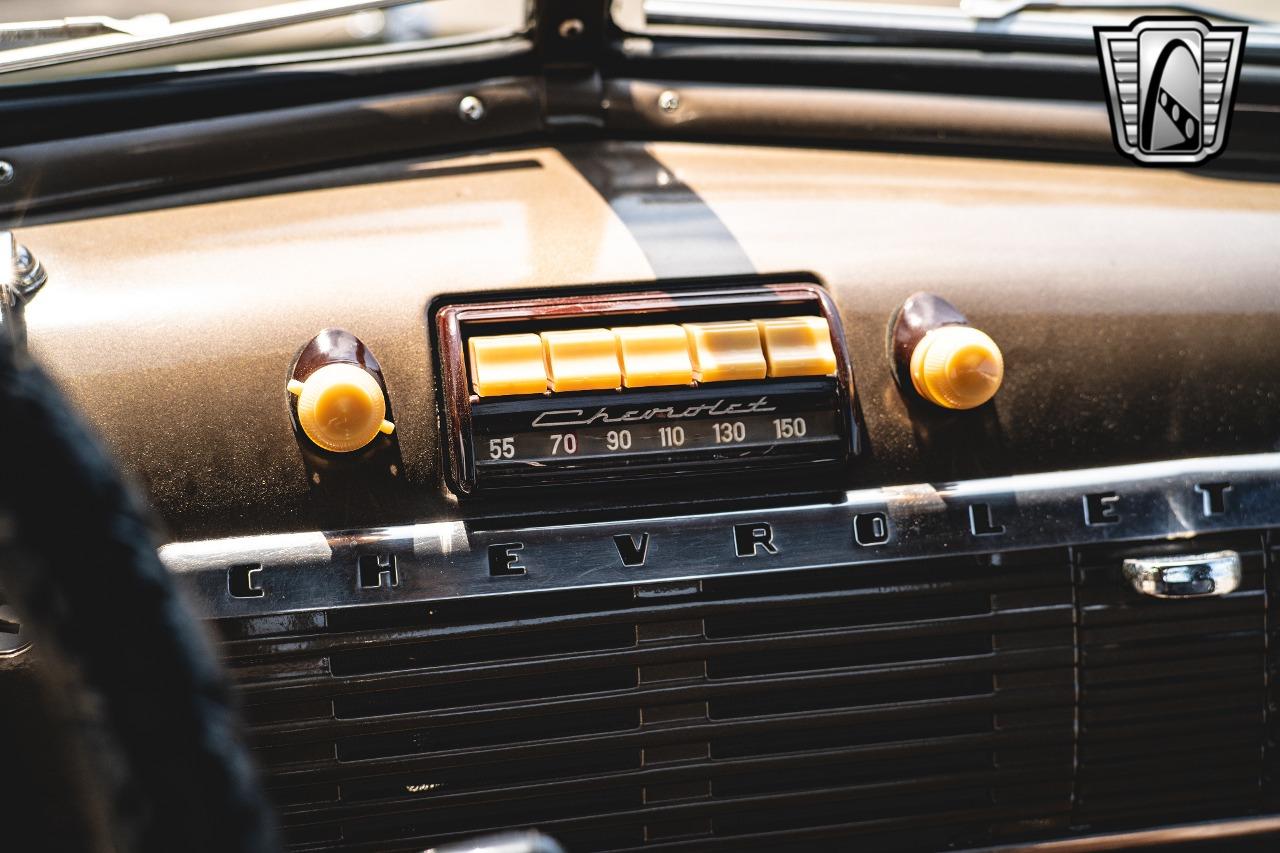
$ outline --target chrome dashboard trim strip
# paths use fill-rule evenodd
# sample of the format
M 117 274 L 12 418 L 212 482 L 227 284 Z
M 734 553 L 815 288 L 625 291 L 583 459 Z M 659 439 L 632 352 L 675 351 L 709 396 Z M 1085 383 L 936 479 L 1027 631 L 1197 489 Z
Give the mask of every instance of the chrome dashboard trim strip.
M 833 503 L 512 529 L 488 528 L 472 522 L 450 521 L 355 531 L 280 534 L 169 544 L 160 549 L 161 558 L 197 599 L 204 616 L 239 617 L 332 608 L 600 586 L 676 581 L 718 575 L 856 565 L 908 559 L 1154 539 L 1184 540 L 1198 534 L 1280 526 L 1280 452 L 1170 461 L 929 485 L 922 484 L 851 491 Z
M 1150 829 L 1118 832 L 1036 842 L 1029 842 L 970 849 L 964 853 L 1088 853 L 1157 847 L 1163 849 L 1176 845 L 1202 845 L 1209 841 L 1238 840 L 1260 836 L 1272 837 L 1280 833 L 1280 816 L 1256 817 L 1169 826 Z

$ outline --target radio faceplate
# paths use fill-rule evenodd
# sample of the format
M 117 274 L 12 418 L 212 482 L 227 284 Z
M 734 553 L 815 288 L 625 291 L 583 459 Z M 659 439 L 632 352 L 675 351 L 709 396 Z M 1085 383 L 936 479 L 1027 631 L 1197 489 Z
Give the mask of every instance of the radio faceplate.
M 772 480 L 801 475 L 810 485 L 828 473 L 833 486 L 861 444 L 853 406 L 852 375 L 839 318 L 828 295 L 816 284 L 783 282 L 698 289 L 583 294 L 554 298 L 444 305 L 437 308 L 434 319 L 441 372 L 445 465 L 451 485 L 460 494 L 554 484 L 627 482 L 687 475 L 739 475 L 745 472 L 768 472 Z

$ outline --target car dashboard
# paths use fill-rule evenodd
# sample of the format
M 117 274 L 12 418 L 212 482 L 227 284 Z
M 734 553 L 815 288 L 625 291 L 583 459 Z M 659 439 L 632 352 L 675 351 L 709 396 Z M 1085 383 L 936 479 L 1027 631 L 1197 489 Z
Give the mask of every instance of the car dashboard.
M 337 133 L 269 168 L 224 183 L 177 138 L 121 147 L 118 181 L 60 210 L 61 182 L 84 179 L 56 145 L 42 150 L 48 208 L 15 229 L 50 278 L 23 311 L 28 346 L 154 506 L 163 562 L 210 633 L 234 685 L 252 751 L 289 851 L 413 850 L 533 826 L 572 850 L 1107 849 L 1205 841 L 1258 843 L 1276 831 L 1274 561 L 1280 524 L 1280 187 L 1259 171 L 1141 169 L 1096 154 L 1111 144 L 1102 103 L 1031 100 L 606 79 L 610 136 L 576 133 L 412 156 L 387 150 L 356 163 L 320 159 L 353 125 L 284 116 L 281 149 L 315 126 Z M 456 120 L 519 126 L 529 109 L 521 81 L 501 78 L 463 107 L 460 85 L 432 96 Z M 0 685 L 15 697 L 34 695 L 39 648 L 15 626 L 0 654 Z M 360 116 L 394 140 L 415 104 L 373 100 Z M 226 117 L 201 129 L 209 156 L 230 137 L 261 141 L 265 113 L 232 133 Z M 953 351 L 983 363 L 962 382 L 927 358 L 958 333 Z M 1265 108 L 1239 129 L 1239 149 L 1269 163 Z M 334 427 L 350 405 L 367 414 L 357 437 Z M 804 128 L 806 145 L 784 140 L 781 126 Z

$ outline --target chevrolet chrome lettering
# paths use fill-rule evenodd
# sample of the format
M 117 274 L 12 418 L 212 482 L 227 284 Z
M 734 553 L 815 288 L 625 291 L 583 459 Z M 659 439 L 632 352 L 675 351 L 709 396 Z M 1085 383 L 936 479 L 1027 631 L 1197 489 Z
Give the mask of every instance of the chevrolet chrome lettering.
M 1193 541 L 1199 535 L 1280 526 L 1280 452 L 1171 461 L 957 482 L 871 488 L 847 493 L 838 501 L 805 505 L 489 530 L 459 520 L 361 531 L 280 534 L 165 545 L 160 556 L 185 582 L 210 616 L 232 617 L 369 603 L 421 601 L 494 594 L 497 584 L 527 590 L 569 589 L 643 581 L 650 583 L 764 570 L 791 570 L 1015 550 L 1159 540 L 1168 546 L 1184 540 L 1177 553 L 1203 555 L 1208 549 Z M 393 583 L 361 583 L 359 565 L 379 556 L 398 567 Z M 259 589 L 238 593 L 228 575 L 246 564 L 261 567 Z
M 566 409 L 541 412 L 531 423 L 531 428 L 560 428 L 592 425 L 598 423 L 610 424 L 643 422 L 656 419 L 671 420 L 701 417 L 715 417 L 774 412 L 776 407 L 768 405 L 768 397 L 764 396 L 751 403 L 728 402 L 722 398 L 714 403 L 703 403 L 679 409 L 670 406 L 649 408 L 644 410 L 633 409 L 624 411 L 620 414 L 612 414 L 610 410 L 618 407 L 601 406 L 589 416 L 584 409 Z

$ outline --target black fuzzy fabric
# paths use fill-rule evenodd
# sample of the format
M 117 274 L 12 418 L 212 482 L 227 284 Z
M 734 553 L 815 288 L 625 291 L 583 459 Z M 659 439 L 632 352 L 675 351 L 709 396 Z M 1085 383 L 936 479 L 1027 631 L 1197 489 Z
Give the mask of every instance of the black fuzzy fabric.
M 148 853 L 265 851 L 278 849 L 271 816 L 238 728 L 229 687 L 199 623 L 182 602 L 156 553 L 148 512 L 85 424 L 76 416 L 48 377 L 0 331 L 0 516 L 10 516 L 16 548 L 28 559 L 0 559 L 0 586 L 36 637 L 42 657 L 55 661 L 80 694 L 75 698 L 98 718 L 105 737 L 96 742 L 102 779 L 91 782 L 103 794 L 115 849 Z

